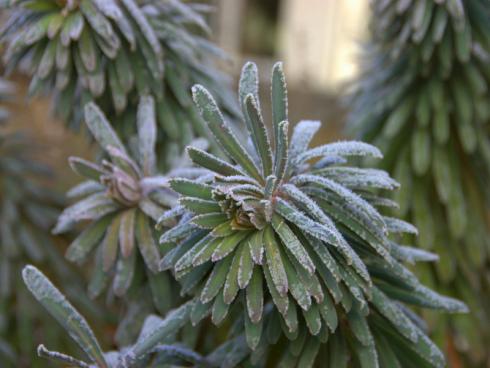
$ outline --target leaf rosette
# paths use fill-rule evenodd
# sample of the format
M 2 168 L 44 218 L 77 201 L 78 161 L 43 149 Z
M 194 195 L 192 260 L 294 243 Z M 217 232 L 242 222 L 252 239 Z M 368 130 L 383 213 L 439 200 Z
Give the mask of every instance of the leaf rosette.
M 65 209 L 58 219 L 54 232 L 61 233 L 70 230 L 79 222 L 91 222 L 71 244 L 67 250 L 66 256 L 70 261 L 83 262 L 96 247 L 96 264 L 89 290 L 92 296 L 98 295 L 106 285 L 110 275 L 114 274 L 113 291 L 118 296 L 124 295 L 131 285 L 139 255 L 143 257 L 149 279 L 162 276 L 157 274 L 160 255 L 155 239 L 154 225 L 161 213 L 175 204 L 176 196 L 169 187 L 167 178 L 157 175 L 155 150 L 156 138 L 155 108 L 153 98 L 146 96 L 141 98 L 137 118 L 138 135 L 134 142 L 134 159 L 120 140 L 99 108 L 91 102 L 85 108 L 85 120 L 90 131 L 107 156 L 99 165 L 75 156 L 69 159 L 72 169 L 87 180 L 76 186 L 68 193 L 71 198 L 80 198 L 78 202 Z
M 272 134 L 268 133 L 259 104 L 257 67 L 249 62 L 243 68 L 239 86 L 240 103 L 249 135 L 249 142 L 240 142 L 221 114 L 213 98 L 203 87 L 198 85 L 193 88 L 193 96 L 204 120 L 229 162 L 196 148 L 188 147 L 188 153 L 194 164 L 213 172 L 197 180 L 171 179 L 171 187 L 180 194 L 180 206 L 161 216 L 162 223 L 179 211 L 184 213 L 178 225 L 162 235 L 160 242 L 170 249 L 159 264 L 161 269 L 173 269 L 185 292 L 193 293 L 198 300 L 191 317 L 195 323 L 211 312 L 214 324 L 219 324 L 234 306 L 243 305 L 245 311 L 237 314 L 243 318 L 246 340 L 251 349 L 264 353 L 269 336 L 286 336 L 291 341 L 286 356 L 295 350 L 294 357 L 307 355 L 313 363 L 322 343 L 327 343 L 330 335 L 344 344 L 344 336 L 353 336 L 352 355 L 376 366 L 378 361 L 377 349 L 391 349 L 375 343 L 374 334 L 385 336 L 384 329 L 395 335 L 408 351 L 417 353 L 425 364 L 442 365 L 444 360 L 442 354 L 411 320 L 407 311 L 400 303 L 455 312 L 466 311 L 465 305 L 453 299 L 441 296 L 422 285 L 401 262 L 417 259 L 434 260 L 434 255 L 398 245 L 393 238 L 400 233 L 416 233 L 413 226 L 398 219 L 382 216 L 377 208 L 397 205 L 379 194 L 379 190 L 393 190 L 399 185 L 383 171 L 353 167 L 348 158 L 355 156 L 382 157 L 378 149 L 366 143 L 341 141 L 310 148 L 309 144 L 321 124 L 315 121 L 301 121 L 295 127 L 289 140 L 286 82 L 280 62 L 272 69 Z

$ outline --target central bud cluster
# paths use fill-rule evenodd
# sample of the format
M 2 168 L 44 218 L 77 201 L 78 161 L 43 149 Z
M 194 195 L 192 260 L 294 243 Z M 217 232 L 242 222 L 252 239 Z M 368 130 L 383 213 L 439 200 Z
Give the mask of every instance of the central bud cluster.
M 236 230 L 261 229 L 269 222 L 266 215 L 266 207 L 265 200 L 261 200 L 257 193 L 253 193 L 252 190 L 247 191 L 236 186 L 221 186 L 213 190 L 213 198 L 219 205 L 222 211 L 231 221 L 231 227 Z
M 104 168 L 107 169 L 107 174 L 101 175 L 100 180 L 103 185 L 107 187 L 107 195 L 119 203 L 127 207 L 133 207 L 138 205 L 142 197 L 142 191 L 139 177 L 135 177 L 109 162 L 104 162 Z

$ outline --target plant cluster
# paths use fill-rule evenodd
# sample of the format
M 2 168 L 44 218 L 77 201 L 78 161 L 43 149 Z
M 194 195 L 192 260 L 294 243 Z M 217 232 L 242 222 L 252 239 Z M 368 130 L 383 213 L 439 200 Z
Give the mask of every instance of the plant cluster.
M 490 6 L 482 0 L 453 1 L 373 2 L 372 39 L 366 47 L 364 70 L 353 97 L 353 107 L 349 123 L 360 139 L 375 143 L 387 156 L 380 166 L 390 172 L 402 187 L 394 196 L 400 206 L 399 215 L 416 225 L 421 233 L 416 243 L 423 249 L 437 251 L 441 261 L 421 269 L 426 282 L 464 300 L 476 312 L 464 318 L 446 318 L 446 322 L 437 324 L 440 343 L 453 333 L 456 347 L 478 361 L 488 360 L 487 346 L 490 341 L 487 328 L 490 322 L 488 311 L 490 306 L 488 273 L 490 244 L 488 214 L 490 195 L 488 184 L 490 177 L 489 83 L 490 79 Z
M 53 233 L 78 233 L 65 252 L 68 260 L 81 264 L 93 259 L 86 271 L 91 277 L 87 292 L 92 299 L 104 295 L 118 324 L 113 346 L 105 350 L 82 315 L 36 266 L 26 265 L 21 274 L 28 289 L 77 344 L 68 348 L 46 336 L 46 344 L 63 352 L 52 351 L 40 344 L 37 355 L 65 365 L 86 368 L 132 368 L 176 366 L 223 367 L 444 367 L 446 358 L 429 336 L 428 326 L 416 312 L 427 309 L 455 313 L 468 312 L 465 303 L 439 294 L 422 283 L 409 267 L 419 262 L 436 264 L 437 254 L 403 244 L 417 234 L 417 228 L 396 216 L 397 202 L 389 198 L 392 191 L 401 199 L 402 215 L 413 212 L 402 177 L 402 188 L 386 171 L 361 165 L 362 159 L 382 160 L 381 150 L 361 141 L 340 141 L 309 147 L 321 123 L 304 119 L 290 128 L 287 85 L 281 62 L 274 65 L 271 75 L 271 119 L 264 119 L 259 91 L 259 77 L 256 64 L 246 62 L 240 77 L 237 103 L 220 73 L 210 64 L 210 56 L 222 56 L 220 51 L 202 36 L 209 33 L 204 16 L 209 7 L 172 0 L 16 0 L 0 3 L 11 11 L 0 37 L 7 45 L 4 57 L 8 69 L 23 69 L 32 77 L 30 94 L 53 93 L 58 111 L 68 124 L 77 128 L 82 121 L 101 150 L 95 162 L 71 156 L 70 167 L 85 180 L 67 192 L 73 203 L 59 214 Z M 375 65 L 388 63 L 359 89 L 356 102 L 378 108 L 384 118 L 397 102 L 414 101 L 409 111 L 425 118 L 416 129 L 413 145 L 432 151 L 428 119 L 434 107 L 412 109 L 418 102 L 434 100 L 409 94 L 401 87 L 423 83 L 417 61 L 424 60 L 429 70 L 433 67 L 430 57 L 443 44 L 455 44 L 455 65 L 471 77 L 471 89 L 479 79 L 469 56 L 485 50 L 484 14 L 477 18 L 455 1 L 437 5 L 421 0 L 412 9 L 411 2 L 374 2 L 374 9 L 383 15 L 379 35 L 382 40 L 410 34 L 398 51 L 405 61 L 392 68 L 394 45 L 383 47 Z M 37 212 L 33 219 L 9 216 L 23 211 L 4 213 L 4 205 L 19 197 L 19 204 L 34 208 L 44 192 L 25 190 L 21 197 L 3 190 L 0 226 L 2 247 L 27 243 L 20 237 L 38 220 L 48 221 L 49 215 Z M 378 83 L 403 76 L 400 70 L 411 72 L 388 96 L 361 96 Z M 425 221 L 414 218 L 423 231 L 421 240 L 429 247 L 440 243 L 424 234 L 428 224 L 439 219 L 425 200 Z M 412 46 L 421 47 L 436 14 L 438 40 L 431 37 L 432 51 L 409 56 Z M 460 135 L 466 140 L 457 152 L 479 157 L 481 139 L 470 140 L 467 126 Z M 412 132 L 398 116 L 388 143 L 380 142 L 383 149 L 392 144 L 401 145 L 401 133 Z M 373 114 L 360 114 L 364 130 L 380 131 L 382 125 Z M 421 152 L 410 155 L 416 175 L 429 174 Z M 470 22 L 482 46 L 466 51 Z M 13 167 L 12 176 L 26 174 L 8 163 L 21 157 L 16 151 L 12 160 L 0 157 L 0 169 Z M 445 146 L 452 142 L 452 108 L 447 109 Z M 386 167 L 409 160 L 387 149 Z M 71 294 L 79 292 L 54 271 L 52 276 Z M 440 85 L 453 75 L 450 69 L 440 68 Z M 1 274 L 14 263 L 2 253 Z M 445 188 L 448 201 L 454 201 L 456 188 Z M 445 107 L 445 89 L 441 93 L 437 108 Z M 13 184 L 15 190 L 24 189 L 28 181 Z M 410 26 L 406 32 L 402 21 L 408 14 Z M 471 128 L 485 122 L 468 119 Z M 20 232 L 9 239 L 13 228 Z

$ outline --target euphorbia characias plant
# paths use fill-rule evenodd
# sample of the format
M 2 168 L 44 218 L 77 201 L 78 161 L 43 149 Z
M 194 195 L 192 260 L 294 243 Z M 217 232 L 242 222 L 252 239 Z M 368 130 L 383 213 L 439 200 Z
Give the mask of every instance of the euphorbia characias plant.
M 193 87 L 193 97 L 207 126 L 229 162 L 190 146 L 187 152 L 194 163 L 210 172 L 197 180 L 171 179 L 171 187 L 180 194 L 179 205 L 184 214 L 179 225 L 164 233 L 159 242 L 175 245 L 160 262 L 161 269 L 171 268 L 185 290 L 197 299 L 190 317 L 194 324 L 209 314 L 217 325 L 226 318 L 230 309 L 236 311 L 229 316 L 244 326 L 234 328 L 232 334 L 243 329 L 248 346 L 254 353 L 250 361 L 265 363 L 269 346 L 281 339 L 288 346 L 283 350 L 282 365 L 303 367 L 313 366 L 316 361 L 323 366 L 342 367 L 350 361 L 353 366 L 371 367 L 384 366 L 444 366 L 444 357 L 419 325 L 419 319 L 406 306 L 433 308 L 451 312 L 466 312 L 466 305 L 456 300 L 442 296 L 424 286 L 402 263 L 417 260 L 433 260 L 436 256 L 397 244 L 399 233 L 417 233 L 413 226 L 398 219 L 381 215 L 378 208 L 397 205 L 379 193 L 379 189 L 391 190 L 399 185 L 383 171 L 355 167 L 348 159 L 353 156 L 383 157 L 375 146 L 355 141 L 341 141 L 310 148 L 309 143 L 321 125 L 315 121 L 300 121 L 289 138 L 288 105 L 286 83 L 281 63 L 276 63 L 272 71 L 272 133 L 268 132 L 260 107 L 257 67 L 251 62 L 243 67 L 239 87 L 240 103 L 250 139 L 246 146 L 238 140 L 208 91 L 200 84 Z M 247 348 L 230 348 L 215 352 L 213 360 L 231 366 L 246 358 Z M 328 360 L 320 359 L 328 351 Z M 176 212 L 174 208 L 164 219 Z M 242 345 L 244 340 L 232 340 Z
M 156 221 L 164 211 L 176 204 L 176 194 L 168 187 L 168 179 L 157 174 L 155 149 L 156 139 L 156 129 L 154 100 L 149 96 L 141 97 L 136 121 L 138 135 L 131 150 L 125 147 L 99 108 L 91 102 L 85 108 L 85 121 L 91 133 L 106 155 L 99 163 L 93 163 L 82 158 L 72 157 L 69 161 L 73 170 L 87 180 L 70 190 L 69 196 L 79 200 L 64 210 L 59 218 L 53 232 L 61 233 L 71 229 L 77 223 L 84 221 L 91 222 L 70 245 L 66 253 L 67 259 L 77 262 L 84 262 L 91 253 L 95 253 L 96 263 L 89 289 L 89 293 L 94 297 L 100 294 L 113 275 L 112 291 L 118 296 L 124 295 L 132 285 L 138 270 L 138 262 L 142 257 L 152 291 L 162 297 L 154 298 L 154 305 L 163 313 L 170 307 L 172 298 L 171 281 L 165 273 L 158 273 L 158 263 L 161 256 L 155 239 L 154 226 Z M 183 167 L 174 172 L 183 172 L 191 176 L 195 170 Z

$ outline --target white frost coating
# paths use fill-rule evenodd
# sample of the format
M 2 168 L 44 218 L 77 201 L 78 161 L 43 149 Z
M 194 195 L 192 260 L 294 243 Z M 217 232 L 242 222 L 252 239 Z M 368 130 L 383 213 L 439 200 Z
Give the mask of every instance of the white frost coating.
M 240 103 L 242 106 L 242 110 L 247 95 L 252 94 L 256 101 L 259 110 L 259 100 L 258 91 L 259 87 L 258 74 L 258 69 L 256 63 L 250 62 L 246 62 L 242 68 L 239 83 L 239 95 Z
M 250 252 L 245 245 L 241 249 L 241 253 L 239 263 L 237 276 L 238 278 L 238 285 L 240 289 L 244 289 L 248 285 L 253 273 L 253 265 Z
M 136 47 L 135 37 L 131 26 L 127 18 L 123 14 L 121 10 L 116 3 L 115 0 L 93 0 L 96 6 L 105 16 L 114 20 L 118 26 L 120 30 L 130 45 L 130 50 L 134 51 Z
M 439 260 L 439 256 L 437 254 L 426 251 L 422 249 L 414 248 L 412 247 L 399 245 L 395 243 L 391 242 L 390 244 L 391 250 L 392 255 L 399 260 L 407 262 L 413 264 L 418 261 L 426 261 L 430 262 Z
M 159 63 L 162 64 L 158 66 L 163 69 L 163 63 L 161 60 L 162 54 L 162 50 L 160 42 L 152 27 L 148 22 L 145 16 L 141 10 L 134 1 L 130 0 L 120 0 L 125 6 L 131 15 L 133 19 L 141 30 L 141 32 L 146 39 L 157 56 Z M 160 72 L 163 70 L 160 68 Z
M 129 361 L 139 359 L 151 351 L 163 339 L 169 335 L 175 333 L 186 324 L 189 318 L 194 301 L 190 301 L 167 313 L 166 317 L 158 323 L 153 325 L 151 329 L 148 329 L 145 335 L 125 354 L 124 360 Z
M 66 299 L 62 293 L 34 266 L 28 265 L 22 271 L 23 280 L 31 293 L 65 329 L 71 337 L 90 358 L 93 362 L 99 364 L 101 368 L 107 368 L 102 351 L 91 329 L 86 321 L 78 312 Z
M 355 141 L 339 141 L 337 142 L 331 143 L 316 147 L 300 154 L 296 162 L 301 163 L 308 160 L 320 157 L 329 156 L 370 156 L 376 158 L 382 158 L 383 156 L 380 150 L 374 146 L 363 142 Z
M 376 287 L 373 287 L 372 290 L 373 295 L 371 302 L 381 314 L 389 320 L 399 333 L 414 343 L 418 342 L 419 335 L 417 330 L 415 326 L 407 316 L 399 309 L 397 305 L 393 302 L 382 292 Z
M 289 221 L 295 224 L 306 233 L 311 235 L 320 240 L 337 247 L 346 259 L 347 264 L 352 265 L 358 274 L 366 281 L 371 284 L 370 276 L 364 263 L 350 246 L 343 238 L 332 223 L 333 228 L 327 226 L 314 221 L 307 217 L 283 200 L 280 197 L 277 201 L 277 209 L 279 213 Z
M 278 234 L 284 245 L 284 246 L 288 248 L 293 256 L 294 256 L 304 269 L 308 271 L 311 276 L 315 271 L 315 267 L 313 262 L 301 243 L 295 235 L 293 231 L 287 225 L 284 220 L 273 220 L 272 224 L 275 231 Z
M 192 90 L 193 100 L 198 107 L 203 118 L 216 141 L 230 159 L 234 161 L 255 178 L 260 178 L 259 172 L 252 158 L 239 141 L 233 132 L 226 123 L 223 116 L 211 94 L 201 85 L 193 85 Z
M 399 183 L 392 179 L 384 170 L 370 169 L 366 169 L 351 167 L 329 167 L 313 172 L 317 175 L 323 176 L 333 180 L 346 187 L 357 189 L 383 189 L 392 190 L 399 187 Z
M 109 198 L 103 193 L 99 192 L 91 195 L 88 197 L 66 208 L 61 214 L 54 229 L 52 230 L 54 234 L 60 234 L 70 229 L 77 221 L 88 220 L 98 218 L 119 208 L 119 207 L 113 200 Z
M 44 345 L 40 344 L 37 349 L 37 353 L 39 357 L 43 357 L 51 359 L 51 360 L 66 364 L 70 364 L 71 366 L 75 366 L 81 368 L 90 368 L 90 366 L 84 362 L 77 359 L 73 357 L 59 352 L 47 350 Z
M 89 102 L 84 109 L 85 122 L 95 139 L 104 150 L 106 147 L 113 146 L 117 148 L 121 151 L 127 154 L 126 150 L 124 146 L 115 132 L 110 125 L 105 116 L 98 106 L 94 102 Z
M 355 193 L 332 180 L 315 175 L 299 175 L 294 178 L 293 182 L 296 184 L 314 184 L 333 192 L 342 198 L 347 203 L 353 206 L 356 211 L 358 216 L 368 223 L 372 221 L 377 225 L 378 229 L 377 233 L 383 233 L 386 228 L 386 225 L 382 217 L 377 210 L 361 197 Z
M 148 95 L 146 96 L 142 96 L 138 105 L 137 116 L 138 145 L 139 151 L 139 161 L 145 175 L 153 175 L 156 169 L 156 161 L 155 148 L 157 136 L 157 132 L 155 110 L 155 104 L 154 99 Z
M 317 132 L 321 125 L 320 121 L 307 120 L 303 120 L 295 125 L 291 139 L 290 150 L 289 155 L 292 159 L 293 163 L 295 157 L 306 150 L 310 143 L 313 137 Z
M 384 220 L 390 233 L 407 233 L 411 234 L 418 235 L 418 231 L 416 227 L 409 223 L 399 219 L 390 217 L 384 216 Z
M 68 198 L 74 198 L 87 196 L 106 189 L 105 188 L 102 184 L 101 184 L 95 181 L 89 180 L 76 185 L 69 190 L 66 194 Z

